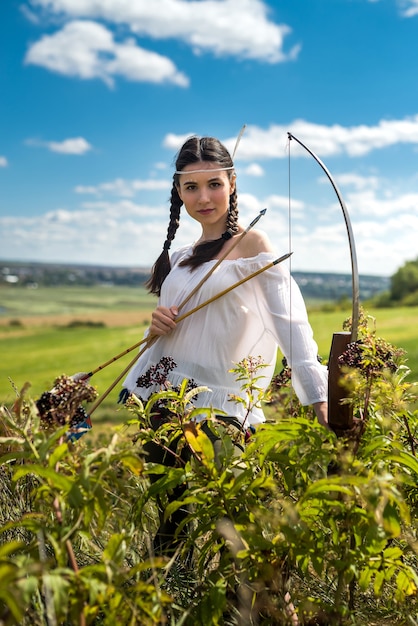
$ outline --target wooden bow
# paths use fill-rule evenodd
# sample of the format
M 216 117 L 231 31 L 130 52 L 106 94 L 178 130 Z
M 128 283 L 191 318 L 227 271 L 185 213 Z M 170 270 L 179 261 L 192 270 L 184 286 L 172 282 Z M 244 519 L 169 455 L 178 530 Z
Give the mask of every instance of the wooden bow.
M 331 428 L 340 436 L 352 428 L 353 424 L 353 411 L 351 404 L 343 404 L 342 400 L 347 396 L 340 383 L 341 371 L 337 358 L 345 351 L 349 343 L 356 341 L 358 337 L 358 328 L 360 312 L 359 295 L 359 278 L 355 243 L 349 213 L 336 183 L 326 166 L 317 155 L 292 133 L 288 132 L 289 141 L 293 139 L 305 149 L 315 160 L 326 174 L 337 196 L 343 215 L 346 227 L 350 251 L 352 283 L 352 313 L 351 332 L 337 332 L 333 333 L 328 366 L 328 421 Z

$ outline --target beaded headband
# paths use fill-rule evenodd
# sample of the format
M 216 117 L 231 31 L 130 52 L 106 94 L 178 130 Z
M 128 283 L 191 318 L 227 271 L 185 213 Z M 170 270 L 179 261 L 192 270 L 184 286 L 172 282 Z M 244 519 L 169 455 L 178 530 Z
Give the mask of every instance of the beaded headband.
M 183 171 L 185 170 L 178 171 L 173 172 L 178 175 L 183 174 L 187 174 L 202 173 L 220 171 L 225 171 L 234 169 L 234 166 L 230 166 L 228 167 L 211 168 L 203 169 L 189 170 Z

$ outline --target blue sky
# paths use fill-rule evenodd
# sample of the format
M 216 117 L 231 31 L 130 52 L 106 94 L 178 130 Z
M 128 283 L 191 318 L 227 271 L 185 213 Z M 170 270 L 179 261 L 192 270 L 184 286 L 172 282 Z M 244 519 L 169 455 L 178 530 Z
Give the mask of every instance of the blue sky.
M 286 138 L 289 130 L 320 156 L 336 180 L 351 216 L 360 274 L 390 275 L 418 254 L 418 0 L 9 0 L 0 1 L 0 259 L 149 267 L 158 255 L 165 239 L 174 156 L 184 139 L 192 134 L 217 136 L 232 149 L 242 125 L 247 124 L 236 155 L 241 221 L 245 227 L 265 206 L 268 212 L 259 225 L 268 231 L 279 253 L 293 249 L 292 269 L 350 273 L 350 259 L 344 220 L 333 190 L 315 161 Z M 187 216 L 183 216 L 175 243 L 179 245 L 193 241 L 199 231 Z

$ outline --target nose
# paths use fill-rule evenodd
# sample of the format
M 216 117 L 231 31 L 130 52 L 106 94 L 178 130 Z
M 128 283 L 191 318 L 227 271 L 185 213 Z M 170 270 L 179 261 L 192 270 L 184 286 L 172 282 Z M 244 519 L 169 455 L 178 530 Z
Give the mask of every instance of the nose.
M 209 195 L 209 191 L 207 187 L 203 187 L 200 189 L 199 198 L 199 202 L 202 203 L 207 203 L 210 199 Z

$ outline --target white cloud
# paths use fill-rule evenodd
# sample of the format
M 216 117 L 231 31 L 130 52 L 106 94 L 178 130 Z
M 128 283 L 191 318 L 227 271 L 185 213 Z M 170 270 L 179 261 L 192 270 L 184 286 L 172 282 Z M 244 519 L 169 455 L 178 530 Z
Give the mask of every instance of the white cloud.
M 418 0 L 398 0 L 398 4 L 400 7 L 401 11 L 401 15 L 402 15 L 409 18 L 418 15 Z
M 75 138 L 69 138 L 60 142 L 56 142 L 52 141 L 46 144 L 49 149 L 53 152 L 64 154 L 80 155 L 84 154 L 92 149 L 92 146 L 85 139 L 81 137 Z
M 291 31 L 288 25 L 273 23 L 269 18 L 267 4 L 261 0 L 162 0 L 151 2 L 147 0 L 105 0 L 98 2 L 94 0 L 31 0 L 32 7 L 38 7 L 49 13 L 66 17 L 71 19 L 78 18 L 100 20 L 129 28 L 132 33 L 157 39 L 176 39 L 191 46 L 196 54 L 209 51 L 218 56 L 233 55 L 238 57 L 275 63 L 295 59 L 299 52 L 300 46 L 294 46 L 287 54 L 283 50 L 284 39 Z
M 45 35 L 30 47 L 25 58 L 25 63 L 37 65 L 67 76 L 72 76 L 87 80 L 95 78 L 101 79 L 111 88 L 114 84 L 114 78 L 119 75 L 128 80 L 155 83 L 172 83 L 182 87 L 188 86 L 189 82 L 187 77 L 182 73 L 178 71 L 170 59 L 154 52 L 147 51 L 137 45 L 133 39 L 128 39 L 121 43 L 116 42 L 111 31 L 102 25 L 91 21 L 72 21 L 67 24 L 59 31 L 51 35 Z
M 171 188 L 171 181 L 153 179 L 145 180 L 127 180 L 119 178 L 113 181 L 102 183 L 96 186 L 78 186 L 75 188 L 75 192 L 81 194 L 89 194 L 101 196 L 108 193 L 122 197 L 132 197 L 140 191 L 146 190 L 157 191 Z
M 381 183 L 381 180 L 376 176 L 364 176 L 354 173 L 347 173 L 334 176 L 335 181 L 340 185 L 343 185 L 347 187 L 353 187 L 358 190 L 369 189 L 377 189 Z M 322 180 L 328 184 L 328 180 L 324 176 Z
M 175 133 L 169 133 L 164 137 L 163 142 L 164 147 L 174 151 L 179 149 L 188 138 L 197 134 L 195 132 L 191 132 L 180 135 L 176 135 Z
M 400 12 L 403 17 L 413 17 L 418 15 L 418 0 L 395 0 L 397 5 L 399 6 Z M 371 3 L 376 3 L 381 2 L 381 0 L 367 0 Z
M 0 167 L 6 167 L 8 166 L 8 162 L 6 157 L 2 156 L 0 156 Z
M 396 192 L 393 181 L 375 176 L 364 176 L 354 173 L 345 173 L 335 177 L 337 183 L 341 185 L 344 190 L 344 194 L 348 209 L 353 216 L 364 224 L 364 218 L 375 218 L 380 230 L 393 219 L 398 220 L 397 224 L 401 223 L 402 216 L 414 217 L 414 221 L 418 221 L 418 192 L 412 191 L 404 191 Z M 323 181 L 328 182 L 324 176 Z
M 357 223 L 355 230 L 359 260 L 359 268 L 361 273 L 382 274 L 391 275 L 408 260 L 417 259 L 416 246 L 416 234 L 418 230 L 418 214 L 400 213 L 388 219 L 368 220 Z
M 300 139 L 314 152 L 319 156 L 324 157 L 343 155 L 354 157 L 364 156 L 374 150 L 382 149 L 399 144 L 408 144 L 418 146 L 418 115 L 398 120 L 381 120 L 376 126 L 368 126 L 364 125 L 349 127 L 338 125 L 324 126 L 301 120 L 296 120 L 286 126 L 272 125 L 267 128 L 262 128 L 252 125 L 247 126 L 236 154 L 236 160 L 270 159 L 283 158 L 287 157 L 289 144 L 287 137 L 288 131 Z M 191 135 L 177 135 L 170 133 L 164 138 L 164 146 L 178 149 L 186 138 Z M 310 156 L 295 140 L 290 140 L 290 147 L 292 156 Z M 223 140 L 224 144 L 232 151 L 236 141 L 235 136 Z
M 374 216 L 380 219 L 392 215 L 396 216 L 403 212 L 410 214 L 418 214 L 418 193 L 407 193 L 396 196 L 377 195 L 375 191 L 370 189 L 357 193 L 347 193 L 346 197 L 347 203 L 351 208 L 352 213 L 358 215 L 365 215 Z
M 39 25 L 41 21 L 40 17 L 33 11 L 32 11 L 30 7 L 23 4 L 19 5 L 19 9 L 23 16 L 31 23 L 37 25 Z
M 83 210 L 71 212 L 62 208 L 34 218 L 21 217 L 0 218 L 0 244 L 4 258 L 18 258 L 23 260 L 40 259 L 47 261 L 59 260 L 63 262 L 74 261 L 74 250 L 77 250 L 77 260 L 80 262 L 123 265 L 127 264 L 148 265 L 150 258 L 156 257 L 163 242 L 163 232 L 158 220 L 162 213 L 154 208 L 138 206 L 127 202 L 92 205 Z M 148 220 L 143 219 L 148 214 Z
M 50 150 L 50 151 L 62 154 L 82 155 L 93 149 L 90 143 L 82 137 L 77 137 L 75 138 L 69 138 L 59 142 L 57 141 L 42 141 L 38 139 L 29 139 L 25 141 L 26 145 L 38 147 L 44 147 Z
M 253 164 L 248 165 L 243 171 L 244 174 L 248 176 L 257 177 L 261 177 L 265 174 L 264 170 L 260 165 L 256 163 L 251 163 Z

